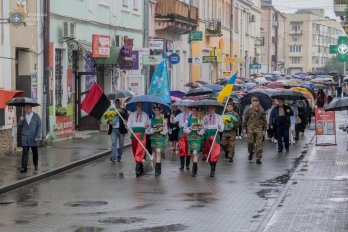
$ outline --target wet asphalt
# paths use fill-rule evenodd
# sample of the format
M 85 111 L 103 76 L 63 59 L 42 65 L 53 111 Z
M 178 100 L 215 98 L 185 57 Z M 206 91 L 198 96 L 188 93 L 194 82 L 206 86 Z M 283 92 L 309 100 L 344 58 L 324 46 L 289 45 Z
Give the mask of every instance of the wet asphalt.
M 112 164 L 107 157 L 8 193 L 0 195 L 0 232 L 7 232 L 38 231 L 67 232 L 141 231 L 148 232 L 193 231 L 208 231 L 233 232 L 256 231 L 276 200 L 283 190 L 290 177 L 310 149 L 314 131 L 308 129 L 299 142 L 291 146 L 289 153 L 278 153 L 275 145 L 266 140 L 264 144 L 264 156 L 262 165 L 256 165 L 255 160 L 248 162 L 247 146 L 244 141 L 238 141 L 234 163 L 221 159 L 217 166 L 216 178 L 209 177 L 210 166 L 200 161 L 198 165 L 198 176 L 192 179 L 190 169 L 183 172 L 178 171 L 179 164 L 177 155 L 170 153 L 170 148 L 168 144 L 166 154 L 162 161 L 162 173 L 161 177 L 155 177 L 153 171 L 153 163 L 148 160 L 145 164 L 146 174 L 139 178 L 135 177 L 133 158 L 130 149 L 126 150 L 122 162 Z M 93 144 L 88 145 L 93 149 Z

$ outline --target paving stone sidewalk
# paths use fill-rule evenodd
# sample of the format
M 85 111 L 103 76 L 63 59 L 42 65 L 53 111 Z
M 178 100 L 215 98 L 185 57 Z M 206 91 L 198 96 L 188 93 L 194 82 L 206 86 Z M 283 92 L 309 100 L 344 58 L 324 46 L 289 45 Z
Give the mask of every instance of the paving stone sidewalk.
M 348 154 L 347 147 L 348 135 L 347 133 L 337 129 L 337 146 L 319 147 L 314 147 L 309 156 L 303 160 L 292 178 L 288 183 L 288 187 L 287 191 L 264 230 L 258 231 L 275 232 L 285 232 L 289 231 L 294 232 L 304 232 L 308 231 L 313 232 L 339 232 L 348 231 Z M 338 112 L 336 117 L 337 127 L 347 122 L 348 117 L 347 112 Z M 333 138 L 326 137 L 326 141 L 333 140 Z

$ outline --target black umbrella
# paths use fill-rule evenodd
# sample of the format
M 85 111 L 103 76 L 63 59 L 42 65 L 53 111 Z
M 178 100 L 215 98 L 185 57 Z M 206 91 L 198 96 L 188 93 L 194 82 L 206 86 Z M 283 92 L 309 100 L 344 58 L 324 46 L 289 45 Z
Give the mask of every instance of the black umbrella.
M 135 95 L 132 92 L 128 91 L 116 90 L 114 93 L 110 94 L 108 94 L 108 98 L 111 100 L 117 100 L 115 99 L 125 98 L 132 97 Z
M 34 107 L 39 106 L 41 105 L 34 100 L 35 99 L 24 97 L 16 97 L 18 98 L 14 98 L 7 103 L 8 106 L 25 107 L 23 106 L 29 105 Z
M 313 88 L 316 89 L 326 89 L 329 87 L 327 85 L 321 84 L 314 84 Z
M 195 102 L 191 103 L 190 107 L 207 108 L 210 106 L 214 106 L 218 108 L 222 108 L 223 110 L 224 106 L 224 105 L 220 103 L 215 100 L 211 99 L 206 99 L 202 100 L 194 101 Z
M 194 96 L 207 95 L 213 93 L 213 90 L 209 88 L 205 87 L 197 87 L 199 88 L 190 89 L 185 96 Z
M 245 96 L 240 99 L 240 102 L 242 110 L 241 112 L 243 112 L 243 111 L 246 106 L 251 104 L 251 99 L 252 97 L 256 97 L 259 98 L 260 103 L 263 109 L 266 110 L 270 109 L 272 105 L 272 100 L 270 96 L 264 92 L 260 92 L 255 91 L 251 92 L 250 92 Z
M 272 94 L 272 98 L 276 99 L 293 100 L 302 100 L 306 99 L 306 97 L 302 92 L 293 90 L 282 90 L 280 91 L 275 92 Z
M 337 99 L 331 102 L 330 104 L 325 107 L 325 111 L 339 111 L 348 110 L 348 97 L 344 97 L 344 98 Z
M 203 87 L 205 87 L 209 88 L 214 92 L 220 92 L 223 88 L 223 86 L 216 84 L 208 84 Z

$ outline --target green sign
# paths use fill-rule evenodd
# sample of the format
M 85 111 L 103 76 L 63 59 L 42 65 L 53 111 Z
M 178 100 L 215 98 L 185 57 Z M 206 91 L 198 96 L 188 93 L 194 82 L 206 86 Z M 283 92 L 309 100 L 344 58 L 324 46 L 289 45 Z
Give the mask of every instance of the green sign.
M 249 64 L 249 69 L 261 69 L 261 64 Z
M 217 57 L 215 56 L 203 56 L 203 60 L 202 63 L 217 63 Z
M 347 62 L 348 60 L 348 38 L 345 36 L 340 36 L 338 39 L 338 45 L 331 45 L 330 48 L 330 54 L 337 54 L 338 56 L 338 60 L 341 62 Z
M 203 32 L 201 31 L 193 31 L 195 32 L 191 32 L 190 35 L 190 41 L 202 41 L 203 39 Z

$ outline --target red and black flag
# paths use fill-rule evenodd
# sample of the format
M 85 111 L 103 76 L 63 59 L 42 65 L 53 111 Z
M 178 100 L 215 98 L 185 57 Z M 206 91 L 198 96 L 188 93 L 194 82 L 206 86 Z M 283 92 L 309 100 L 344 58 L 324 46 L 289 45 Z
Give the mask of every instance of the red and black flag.
M 109 108 L 111 104 L 109 100 L 103 92 L 99 85 L 96 83 L 94 83 L 87 95 L 81 104 L 80 108 L 86 112 L 88 114 L 93 117 L 97 119 L 101 119 L 105 111 Z

